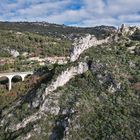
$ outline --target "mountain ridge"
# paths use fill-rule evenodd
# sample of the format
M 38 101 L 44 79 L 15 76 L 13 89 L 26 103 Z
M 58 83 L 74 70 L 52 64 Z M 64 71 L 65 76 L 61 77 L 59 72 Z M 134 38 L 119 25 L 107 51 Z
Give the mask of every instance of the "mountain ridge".
M 0 127 L 2 140 L 19 139 L 39 139 L 43 140 L 46 139 L 50 140 L 63 139 L 68 140 L 77 139 L 125 139 L 137 139 L 140 135 L 138 131 L 140 126 L 136 124 L 139 120 L 139 95 L 137 90 L 133 88 L 133 85 L 139 82 L 139 70 L 140 66 L 139 59 L 140 39 L 134 37 L 138 29 L 137 27 L 131 28 L 122 26 L 119 30 L 114 31 L 100 39 L 96 37 L 96 35 L 84 33 L 84 35 L 74 39 L 73 49 L 70 52 L 75 58 L 63 65 L 54 64 L 50 71 L 47 67 L 40 69 L 43 75 L 48 73 L 51 77 L 47 79 L 44 75 L 43 83 L 37 87 L 37 90 L 33 90 L 33 92 L 28 92 L 29 96 L 23 100 L 25 98 L 20 98 L 21 102 L 17 102 L 17 100 L 12 104 L 19 104 L 16 106 L 12 105 L 1 111 L 1 123 Z M 134 47 L 130 50 L 133 45 Z

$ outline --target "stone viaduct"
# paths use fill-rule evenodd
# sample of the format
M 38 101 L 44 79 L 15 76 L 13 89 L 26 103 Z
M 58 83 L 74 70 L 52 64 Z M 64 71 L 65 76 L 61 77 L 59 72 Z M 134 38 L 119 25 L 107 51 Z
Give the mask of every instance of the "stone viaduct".
M 22 79 L 23 82 L 25 78 L 25 77 L 29 75 L 32 75 L 34 73 L 31 71 L 29 72 L 19 72 L 5 73 L 0 73 L 0 78 L 5 77 L 7 77 L 9 82 L 9 92 L 12 88 L 12 78 L 16 76 L 20 76 Z

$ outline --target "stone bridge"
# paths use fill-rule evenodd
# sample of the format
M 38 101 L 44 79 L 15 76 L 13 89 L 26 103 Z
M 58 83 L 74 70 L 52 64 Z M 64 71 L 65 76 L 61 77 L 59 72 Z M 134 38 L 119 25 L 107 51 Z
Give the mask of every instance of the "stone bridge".
M 25 78 L 25 77 L 29 75 L 32 75 L 34 73 L 31 71 L 29 72 L 19 72 L 5 73 L 0 73 L 0 78 L 5 77 L 7 77 L 9 81 L 9 92 L 12 88 L 12 78 L 16 76 L 20 76 L 23 82 Z

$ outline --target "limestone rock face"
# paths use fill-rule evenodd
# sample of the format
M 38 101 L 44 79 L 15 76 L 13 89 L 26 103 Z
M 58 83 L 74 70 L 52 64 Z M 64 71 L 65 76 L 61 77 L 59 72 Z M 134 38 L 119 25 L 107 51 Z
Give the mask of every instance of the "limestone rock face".
M 100 44 L 107 43 L 109 39 L 109 38 L 104 39 L 100 40 L 96 40 L 98 39 L 94 36 L 89 34 L 87 35 L 85 36 L 87 37 L 83 37 L 78 40 L 76 40 L 73 44 L 74 47 L 71 53 L 70 57 L 70 61 L 73 62 L 77 60 L 79 58 L 80 54 L 82 54 L 84 51 L 93 46 L 102 45 Z
M 43 99 L 45 100 L 45 97 L 50 93 L 57 89 L 58 87 L 62 87 L 63 86 L 71 79 L 75 76 L 79 74 L 81 74 L 87 71 L 88 69 L 88 64 L 83 62 L 80 62 L 78 66 L 74 67 L 70 67 L 72 68 L 65 70 L 67 71 L 63 71 L 57 78 L 56 81 L 52 82 L 46 89 L 44 96 L 43 94 Z M 44 109 L 45 111 L 45 107 L 47 103 L 46 101 L 44 101 L 44 102 L 40 109 L 43 111 Z

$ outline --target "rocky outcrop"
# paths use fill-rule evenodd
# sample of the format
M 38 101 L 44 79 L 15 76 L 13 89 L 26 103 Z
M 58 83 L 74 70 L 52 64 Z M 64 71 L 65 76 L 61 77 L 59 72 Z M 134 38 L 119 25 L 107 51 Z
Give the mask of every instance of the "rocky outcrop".
M 109 41 L 109 37 L 105 39 L 100 40 L 96 40 L 98 39 L 93 35 L 88 34 L 88 35 L 85 36 L 87 37 L 81 37 L 79 40 L 75 40 L 75 42 L 73 44 L 74 47 L 71 53 L 70 57 L 70 61 L 73 62 L 77 60 L 79 58 L 80 54 L 82 54 L 84 51 L 93 46 L 102 45 L 100 44 L 107 43 Z
M 118 33 L 121 33 L 123 36 L 128 35 L 129 36 L 133 34 L 138 28 L 139 27 L 133 26 L 127 26 L 124 24 L 122 24 L 120 28 L 119 26 Z
M 12 49 L 6 48 L 8 49 L 4 49 L 6 50 L 15 58 L 19 56 L 20 55 L 18 51 L 14 49 Z

